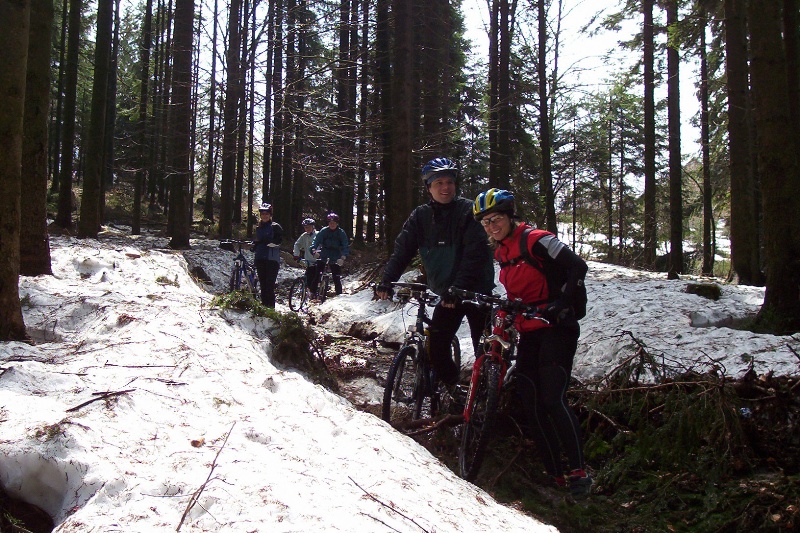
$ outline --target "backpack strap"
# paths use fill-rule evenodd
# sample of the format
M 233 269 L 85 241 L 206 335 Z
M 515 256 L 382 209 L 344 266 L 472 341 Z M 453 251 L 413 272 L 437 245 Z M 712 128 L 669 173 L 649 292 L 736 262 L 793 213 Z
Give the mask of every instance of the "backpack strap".
M 514 266 L 523 260 L 532 266 L 544 275 L 545 273 L 542 267 L 532 256 L 529 249 L 528 242 L 529 237 L 534 228 L 529 228 L 524 229 L 519 240 L 519 249 L 520 255 L 508 261 L 500 262 L 500 267 L 504 268 L 508 266 Z M 537 235 L 537 240 L 541 237 L 544 233 L 539 234 L 541 235 Z

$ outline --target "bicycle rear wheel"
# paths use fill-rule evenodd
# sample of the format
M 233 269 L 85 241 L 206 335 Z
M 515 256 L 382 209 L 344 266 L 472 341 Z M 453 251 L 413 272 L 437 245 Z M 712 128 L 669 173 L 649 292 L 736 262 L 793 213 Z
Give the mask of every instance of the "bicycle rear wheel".
M 416 374 L 418 351 L 416 345 L 407 345 L 402 347 L 392 362 L 387 376 L 383 399 L 381 416 L 383 420 L 392 423 L 411 417 L 416 405 Z
M 477 382 L 469 420 L 464 423 L 462 430 L 462 437 L 459 449 L 459 469 L 461 477 L 469 481 L 474 481 L 481 466 L 496 419 L 499 400 L 499 380 L 500 370 L 499 365 L 487 358 L 481 365 Z
M 304 275 L 295 279 L 290 286 L 289 297 L 289 306 L 291 310 L 297 312 L 303 309 L 306 303 L 307 295 L 306 280 Z
M 252 295 L 256 299 L 260 299 L 259 281 L 257 275 L 255 271 L 251 270 L 245 276 L 247 288 Z

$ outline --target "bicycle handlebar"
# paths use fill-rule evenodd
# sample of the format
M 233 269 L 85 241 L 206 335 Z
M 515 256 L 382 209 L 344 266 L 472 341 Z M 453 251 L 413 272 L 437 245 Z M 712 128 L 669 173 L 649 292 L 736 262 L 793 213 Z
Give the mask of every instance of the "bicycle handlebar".
M 428 290 L 427 285 L 419 283 L 405 282 L 392 282 L 393 286 L 399 289 L 406 289 L 409 293 L 401 293 L 398 291 L 397 295 L 398 299 L 414 299 L 432 306 L 439 302 L 439 296 Z
M 549 324 L 548 320 L 542 316 L 542 309 L 535 306 L 524 304 L 521 299 L 510 300 L 505 298 L 501 298 L 494 295 L 487 295 L 461 289 L 453 289 L 455 295 L 462 299 L 462 303 L 471 303 L 478 306 L 496 307 L 507 312 L 515 314 L 521 314 L 526 318 L 540 320 Z

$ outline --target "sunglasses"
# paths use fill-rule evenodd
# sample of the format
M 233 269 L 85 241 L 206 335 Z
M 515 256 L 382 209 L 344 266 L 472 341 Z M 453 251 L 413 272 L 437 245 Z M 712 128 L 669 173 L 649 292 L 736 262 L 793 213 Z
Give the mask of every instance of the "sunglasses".
M 485 218 L 480 221 L 481 225 L 485 227 L 486 227 L 490 225 L 497 225 L 500 221 L 504 219 L 504 215 L 502 215 L 498 214 L 490 218 Z

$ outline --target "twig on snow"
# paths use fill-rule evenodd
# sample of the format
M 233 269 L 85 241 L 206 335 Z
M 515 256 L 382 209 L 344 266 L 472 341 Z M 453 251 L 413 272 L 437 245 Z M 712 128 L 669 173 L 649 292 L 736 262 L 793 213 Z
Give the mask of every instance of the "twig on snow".
M 133 392 L 137 389 L 128 389 L 120 391 L 110 392 L 93 393 L 95 396 L 95 398 L 86 401 L 74 407 L 67 409 L 66 412 L 73 412 L 79 410 L 79 409 L 96 401 L 102 400 L 113 397 Z
M 361 490 L 371 499 L 376 502 L 390 510 L 398 514 L 404 518 L 408 520 L 425 532 L 430 533 L 414 520 L 391 506 L 381 501 L 367 491 L 356 482 L 352 477 L 348 476 L 348 479 Z
M 211 466 L 209 473 L 206 480 L 201 485 L 192 495 L 186 508 L 176 529 L 176 532 L 179 532 L 186 518 L 196 503 L 202 508 L 204 508 L 198 502 L 200 496 L 203 491 L 211 479 L 215 468 L 216 468 L 217 459 L 224 448 L 236 422 L 234 422 L 227 433 L 223 442 L 216 454 Z

